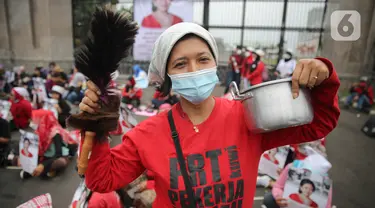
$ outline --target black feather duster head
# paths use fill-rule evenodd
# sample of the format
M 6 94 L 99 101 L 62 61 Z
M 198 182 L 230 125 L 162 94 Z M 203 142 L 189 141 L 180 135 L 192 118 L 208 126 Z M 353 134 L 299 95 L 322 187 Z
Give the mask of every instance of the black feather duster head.
M 70 116 L 67 121 L 69 126 L 76 128 L 105 134 L 116 129 L 119 115 L 120 96 L 118 91 L 110 88 L 110 83 L 112 79 L 112 74 L 117 70 L 120 61 L 128 55 L 130 49 L 135 41 L 135 37 L 139 28 L 135 22 L 130 21 L 130 16 L 119 12 L 116 13 L 108 9 L 98 7 L 94 13 L 91 23 L 91 28 L 88 35 L 88 39 L 84 43 L 75 53 L 75 67 L 82 73 L 100 89 L 101 93 L 100 99 L 101 109 L 97 114 L 91 115 L 85 112 L 75 115 Z
M 99 87 L 102 92 L 104 92 L 111 80 L 111 74 L 115 72 L 117 69 L 121 60 L 128 55 L 129 50 L 135 41 L 135 35 L 137 34 L 138 28 L 137 23 L 129 21 L 130 17 L 124 13 L 119 12 L 115 13 L 108 9 L 100 8 L 98 7 L 94 13 L 91 25 L 91 29 L 88 35 L 88 39 L 84 42 L 83 46 L 78 49 L 75 54 L 75 64 L 78 70 L 86 76 Z

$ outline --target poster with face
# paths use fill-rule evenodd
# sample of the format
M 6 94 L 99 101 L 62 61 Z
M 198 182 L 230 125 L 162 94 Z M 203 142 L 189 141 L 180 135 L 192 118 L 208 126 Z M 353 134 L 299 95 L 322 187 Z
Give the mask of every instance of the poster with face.
M 87 208 L 88 204 L 88 200 L 91 194 L 92 194 L 91 192 L 86 186 L 83 180 L 79 185 L 74 194 L 72 202 L 70 206 L 68 207 L 73 208 Z
M 32 90 L 33 98 L 33 104 L 36 105 L 37 103 L 41 103 L 46 99 L 48 98 L 45 86 L 45 80 L 39 77 L 37 78 L 33 78 L 33 83 L 34 89 Z
M 9 120 L 10 112 L 11 102 L 4 100 L 0 100 L 0 117 L 4 119 L 9 121 L 10 119 Z
M 284 190 L 283 198 L 287 199 L 288 203 L 288 208 L 324 208 L 327 206 L 329 193 L 332 185 L 332 180 L 328 176 L 313 172 L 311 170 L 300 168 L 291 167 L 288 171 L 288 178 L 285 185 Z
M 138 124 L 138 123 L 134 116 L 133 112 L 130 111 L 125 105 L 121 105 L 120 110 L 120 123 L 124 133 L 125 133 L 131 129 Z
M 57 120 L 58 118 L 58 112 L 56 108 L 55 107 L 56 104 L 58 104 L 58 101 L 54 99 L 45 99 L 44 102 L 43 109 L 46 110 L 52 111 L 56 118 Z
M 258 173 L 267 175 L 274 179 L 278 178 L 281 171 L 284 167 L 286 159 L 288 154 L 289 148 L 289 146 L 285 146 L 283 147 L 275 148 L 267 151 L 263 153 L 260 160 L 258 169 Z
M 148 61 L 151 59 L 152 49 L 154 44 L 156 40 L 165 29 L 175 24 L 183 22 L 192 22 L 193 18 L 193 1 L 187 0 L 140 0 L 138 1 L 134 1 L 134 17 L 135 21 L 139 24 L 140 28 L 138 32 L 133 50 L 134 60 L 141 60 Z
M 24 171 L 30 173 L 31 175 L 36 167 L 37 167 L 38 163 L 38 161 L 39 139 L 37 135 L 30 132 L 26 132 L 22 130 L 20 130 L 21 136 L 19 144 L 19 150 L 20 160 L 21 166 Z

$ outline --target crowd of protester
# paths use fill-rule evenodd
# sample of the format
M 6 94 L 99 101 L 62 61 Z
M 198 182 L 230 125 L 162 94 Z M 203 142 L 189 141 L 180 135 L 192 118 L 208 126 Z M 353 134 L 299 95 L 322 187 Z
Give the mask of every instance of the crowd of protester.
M 271 74 L 263 60 L 265 57 L 265 52 L 261 49 L 255 49 L 251 47 L 243 47 L 237 46 L 232 52 L 231 56 L 229 58 L 229 70 L 227 74 L 226 81 L 226 87 L 224 93 L 225 94 L 229 92 L 229 84 L 234 81 L 239 88 L 247 89 L 252 86 L 274 79 L 278 79 L 291 77 L 296 65 L 296 61 L 292 51 L 290 50 L 285 51 L 284 55 L 277 65 L 273 73 Z

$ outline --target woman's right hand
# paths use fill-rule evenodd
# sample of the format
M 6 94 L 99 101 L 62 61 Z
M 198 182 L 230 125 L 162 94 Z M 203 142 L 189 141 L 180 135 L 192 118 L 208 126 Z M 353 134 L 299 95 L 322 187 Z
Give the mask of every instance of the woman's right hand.
M 276 198 L 276 202 L 279 207 L 287 207 L 288 206 L 287 199 L 279 197 L 280 198 Z
M 99 103 L 98 105 L 99 97 L 101 93 L 99 89 L 92 81 L 88 81 L 87 84 L 87 89 L 84 94 L 85 94 L 85 97 L 84 97 L 79 105 L 79 109 L 84 112 L 95 114 L 100 107 Z

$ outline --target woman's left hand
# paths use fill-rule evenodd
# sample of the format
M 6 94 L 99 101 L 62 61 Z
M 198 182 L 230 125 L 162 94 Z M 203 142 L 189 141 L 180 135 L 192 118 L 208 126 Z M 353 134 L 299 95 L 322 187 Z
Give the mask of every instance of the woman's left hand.
M 300 86 L 303 87 L 307 87 L 311 89 L 315 86 L 316 86 L 320 85 L 323 81 L 329 77 L 329 70 L 326 64 L 321 61 L 317 59 L 302 59 L 298 61 L 298 62 L 292 76 L 292 87 L 293 99 L 297 98 L 299 94 L 299 90 Z

